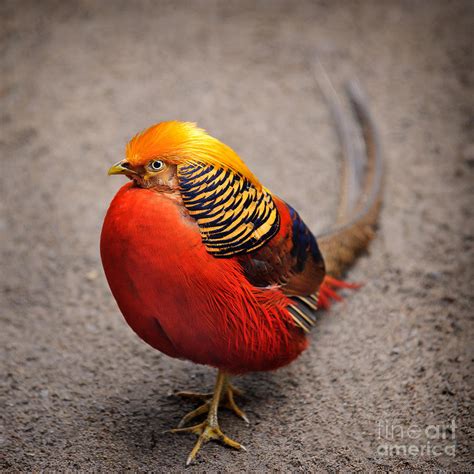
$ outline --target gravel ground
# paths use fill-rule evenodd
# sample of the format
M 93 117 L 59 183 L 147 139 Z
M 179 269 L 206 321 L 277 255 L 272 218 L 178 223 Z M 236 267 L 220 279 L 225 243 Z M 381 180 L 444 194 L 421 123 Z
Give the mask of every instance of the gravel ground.
M 98 243 L 103 214 L 122 180 L 105 176 L 109 165 L 122 158 L 126 140 L 143 127 L 166 118 L 196 121 L 236 149 L 266 185 L 294 205 L 316 232 L 329 224 L 337 206 L 339 149 L 327 108 L 308 71 L 308 60 L 316 50 L 339 88 L 347 78 L 358 77 L 366 89 L 381 131 L 387 163 L 386 196 L 378 238 L 349 274 L 349 279 L 366 285 L 320 318 L 310 349 L 291 366 L 273 373 L 247 375 L 236 382 L 249 396 L 242 404 L 252 422 L 250 428 L 224 411 L 221 420 L 226 433 L 248 446 L 247 454 L 208 444 L 188 472 L 363 470 L 374 469 L 473 470 L 472 384 L 473 296 L 473 207 L 474 149 L 472 105 L 472 38 L 474 10 L 473 1 L 269 1 L 69 2 L 3 1 L 0 6 L 1 74 L 1 290 L 1 467 L 6 471 L 181 471 L 194 438 L 161 433 L 194 406 L 171 396 L 178 389 L 202 389 L 212 386 L 214 373 L 208 368 L 168 358 L 142 343 L 125 324 L 108 289 L 99 260 Z M 425 453 L 396 452 L 399 446 L 425 448 Z

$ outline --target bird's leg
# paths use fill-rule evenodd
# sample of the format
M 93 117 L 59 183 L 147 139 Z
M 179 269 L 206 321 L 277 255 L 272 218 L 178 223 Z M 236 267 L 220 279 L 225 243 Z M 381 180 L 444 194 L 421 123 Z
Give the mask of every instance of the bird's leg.
M 240 416 L 246 417 L 236 405 L 233 399 L 232 387 L 228 384 L 227 375 L 219 370 L 218 373 L 214 391 L 211 399 L 192 412 L 185 416 L 181 421 L 180 426 L 196 416 L 208 412 L 206 420 L 196 425 L 183 428 L 180 427 L 169 431 L 176 433 L 190 432 L 198 435 L 198 439 L 193 449 L 187 459 L 186 465 L 189 465 L 193 460 L 203 444 L 211 440 L 216 440 L 235 449 L 245 450 L 244 446 L 224 435 L 219 426 L 218 421 L 218 411 L 219 405 L 224 395 L 227 394 L 227 401 L 232 409 Z

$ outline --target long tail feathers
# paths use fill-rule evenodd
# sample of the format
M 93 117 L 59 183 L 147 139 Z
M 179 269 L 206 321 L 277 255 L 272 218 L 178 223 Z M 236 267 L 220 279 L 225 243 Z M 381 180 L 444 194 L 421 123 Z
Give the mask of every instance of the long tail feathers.
M 360 253 L 365 250 L 375 234 L 375 228 L 381 205 L 383 181 L 383 163 L 377 129 L 370 113 L 365 97 L 357 83 L 353 82 L 348 85 L 348 94 L 363 135 L 366 154 L 365 173 L 360 173 L 361 158 L 358 154 L 350 133 L 348 121 L 342 110 L 335 91 L 327 86 L 325 91 L 326 99 L 330 102 L 340 138 L 346 155 L 345 178 L 345 187 L 349 191 L 343 191 L 337 226 L 321 234 L 317 238 L 319 246 L 325 261 L 327 274 L 338 277 L 349 267 Z M 354 198 L 354 189 L 358 189 L 358 195 Z M 347 150 L 351 150 L 348 157 Z
M 359 254 L 366 249 L 375 234 L 375 228 L 382 201 L 383 173 L 383 164 L 377 129 L 370 113 L 365 97 L 360 88 L 355 82 L 351 82 L 347 88 L 353 111 L 362 132 L 364 145 L 362 148 L 354 138 L 350 118 L 344 111 L 336 91 L 319 60 L 316 60 L 314 74 L 320 88 L 323 93 L 335 120 L 336 127 L 343 151 L 345 164 L 341 180 L 341 197 L 335 226 L 317 236 L 318 245 L 325 261 L 326 275 L 317 295 L 306 297 L 292 297 L 294 304 L 288 307 L 296 324 L 307 333 L 316 322 L 316 309 L 328 309 L 334 301 L 342 301 L 342 296 L 337 292 L 342 289 L 357 289 L 362 285 L 342 281 L 337 279 L 354 261 Z

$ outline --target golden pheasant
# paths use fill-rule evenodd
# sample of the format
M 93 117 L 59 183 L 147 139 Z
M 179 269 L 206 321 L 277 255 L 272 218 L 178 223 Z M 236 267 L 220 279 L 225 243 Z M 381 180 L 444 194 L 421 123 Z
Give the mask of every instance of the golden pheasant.
M 229 375 L 276 369 L 292 362 L 308 345 L 308 332 L 314 324 L 318 305 L 326 304 L 338 286 L 351 286 L 335 279 L 372 237 L 380 202 L 381 164 L 372 121 L 358 92 L 352 92 L 352 103 L 364 130 L 368 160 L 359 195 L 353 203 L 353 216 L 342 220 L 336 228 L 316 239 L 295 210 L 263 186 L 233 150 L 194 124 L 174 121 L 158 123 L 135 136 L 127 145 L 126 158 L 113 166 L 108 174 L 124 174 L 132 181 L 120 189 L 111 204 L 104 221 L 101 238 L 101 256 L 109 286 L 127 322 L 140 338 L 164 354 L 217 368 L 218 373 L 214 391 L 201 406 L 185 416 L 173 432 L 193 432 L 199 437 L 187 460 L 189 465 L 204 442 L 213 439 L 237 449 L 244 449 L 242 445 L 226 436 L 218 425 L 218 406 L 223 403 L 245 421 L 249 421 L 233 399 L 237 391 L 229 382 Z M 185 426 L 199 415 L 206 415 L 204 420 L 192 426 Z

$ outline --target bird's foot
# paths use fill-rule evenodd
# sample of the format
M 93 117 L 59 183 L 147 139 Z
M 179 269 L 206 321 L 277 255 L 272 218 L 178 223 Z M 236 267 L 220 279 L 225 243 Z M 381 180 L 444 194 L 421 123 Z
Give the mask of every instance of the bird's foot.
M 203 444 L 211 440 L 216 440 L 227 446 L 240 450 L 247 450 L 244 446 L 224 435 L 219 426 L 217 417 L 219 405 L 226 407 L 248 423 L 249 421 L 245 413 L 236 405 L 233 394 L 242 394 L 229 383 L 227 375 L 219 371 L 214 392 L 213 394 L 186 392 L 181 392 L 177 394 L 187 398 L 199 399 L 205 402 L 197 408 L 186 415 L 182 418 L 177 428 L 168 431 L 172 433 L 192 433 L 197 435 L 198 439 L 186 462 L 187 467 L 193 461 Z M 207 418 L 202 422 L 192 426 L 185 427 L 186 424 L 195 418 L 207 413 Z
M 238 450 L 242 450 L 246 451 L 246 448 L 241 444 L 227 437 L 221 430 L 217 422 L 210 414 L 206 420 L 196 425 L 188 427 L 172 429 L 170 432 L 175 433 L 193 433 L 198 435 L 198 439 L 194 447 L 188 457 L 186 463 L 186 467 L 193 461 L 203 444 L 211 440 L 215 440 L 220 442 L 225 445 Z
M 175 394 L 181 397 L 203 401 L 204 403 L 194 410 L 185 415 L 178 424 L 178 428 L 182 428 L 188 423 L 196 417 L 209 412 L 210 403 L 214 395 L 213 393 L 207 393 L 183 391 Z M 243 392 L 232 385 L 231 383 L 227 382 L 222 392 L 221 401 L 220 399 L 221 405 L 231 411 L 237 416 L 242 419 L 249 425 L 250 421 L 244 411 L 236 404 L 234 395 L 243 396 Z

